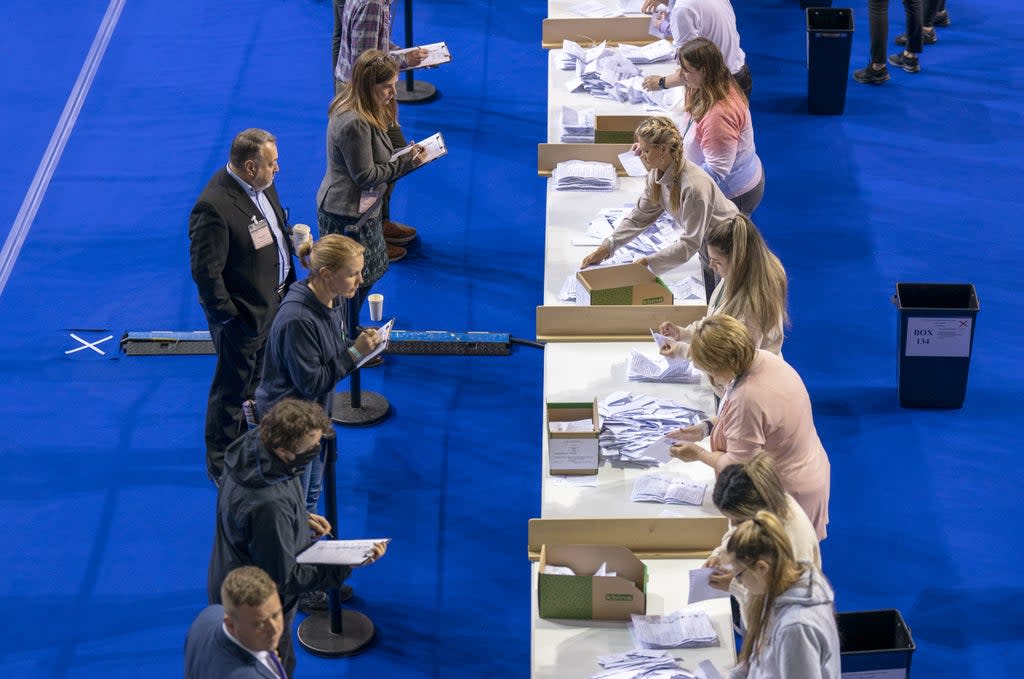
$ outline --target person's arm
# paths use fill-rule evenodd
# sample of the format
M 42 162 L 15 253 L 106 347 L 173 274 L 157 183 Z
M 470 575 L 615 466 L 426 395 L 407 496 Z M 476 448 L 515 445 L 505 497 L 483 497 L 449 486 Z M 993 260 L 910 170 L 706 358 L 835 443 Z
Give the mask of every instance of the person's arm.
M 321 395 L 334 390 L 339 381 L 353 369 L 355 361 L 348 351 L 342 351 L 340 356 L 325 356 L 325 348 L 320 345 L 314 324 L 307 319 L 292 319 L 280 325 L 282 353 L 285 367 L 292 383 L 306 400 L 317 400 Z
M 665 210 L 661 203 L 661 188 L 655 179 L 655 171 L 650 171 L 648 175 L 643 193 L 632 211 L 604 242 L 610 249 L 610 253 L 614 253 L 617 249 L 637 236 L 657 220 Z
M 647 258 L 649 266 L 654 273 L 661 274 L 689 261 L 698 251 L 704 237 L 704 231 L 712 213 L 709 201 L 689 189 L 684 189 L 679 213 L 672 215 L 683 231 L 678 240 Z
M 669 17 L 669 25 L 674 47 L 678 51 L 686 42 L 699 37 L 705 37 L 700 34 L 700 18 L 698 12 L 691 6 L 677 2 L 671 11 Z
M 354 184 L 364 190 L 372 189 L 382 184 L 392 182 L 408 172 L 414 167 L 414 156 L 412 152 L 405 154 L 394 161 L 376 162 L 374 156 L 373 128 L 368 122 L 355 116 L 350 124 L 342 126 L 338 131 L 336 146 L 341 154 L 348 173 Z
M 726 106 L 725 102 L 718 102 L 697 125 L 697 138 L 704 160 L 701 167 L 718 185 L 732 172 L 738 152 L 743 123 L 735 111 Z
M 190 257 L 192 275 L 205 309 L 216 322 L 227 323 L 236 317 L 239 313 L 226 288 L 223 278 L 223 271 L 227 260 L 229 245 L 229 233 L 227 225 L 210 203 L 201 202 L 194 207 L 189 218 Z
M 830 649 L 828 644 L 819 631 L 808 625 L 796 623 L 785 626 L 776 633 L 770 643 L 777 646 L 775 653 L 779 663 L 775 676 L 786 677 L 799 677 L 803 679 L 819 679 L 823 677 L 822 668 L 824 656 L 830 653 L 837 653 L 839 649 Z

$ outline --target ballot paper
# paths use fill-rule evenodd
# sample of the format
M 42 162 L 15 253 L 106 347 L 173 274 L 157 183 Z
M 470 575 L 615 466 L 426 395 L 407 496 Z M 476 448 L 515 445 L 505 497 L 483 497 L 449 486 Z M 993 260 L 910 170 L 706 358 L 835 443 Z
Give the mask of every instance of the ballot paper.
M 676 429 L 691 426 L 705 417 L 703 413 L 672 401 L 619 390 L 599 400 L 599 412 L 602 422 L 599 444 L 604 458 L 623 464 L 644 467 L 658 466 L 664 459 L 655 459 L 647 454 L 648 449 L 659 439 Z
M 562 129 L 561 138 L 562 143 L 593 143 L 595 138 L 596 112 L 593 108 L 576 109 L 569 107 L 562 107 L 561 125 Z
M 652 14 L 649 26 L 649 34 L 660 39 L 671 39 L 669 19 L 669 10 L 666 5 L 662 4 L 656 8 Z
M 698 611 L 679 611 L 666 615 L 631 615 L 631 621 L 628 626 L 638 647 L 644 649 L 686 648 L 718 646 L 718 636 L 706 612 Z
M 355 368 L 361 368 L 376 357 L 382 353 L 387 349 L 389 343 L 390 333 L 396 320 L 393 318 L 376 330 L 382 342 L 376 347 L 365 355 L 356 363 Z
M 590 161 L 571 160 L 561 162 L 556 165 L 552 174 L 556 190 L 561 191 L 567 190 L 588 191 L 611 191 L 618 187 L 618 178 L 614 167 L 609 163 Z
M 551 476 L 551 483 L 555 486 L 565 486 L 582 488 L 589 487 L 597 487 L 598 483 L 598 475 L 594 475 L 576 476 L 561 476 L 555 475 Z
M 658 40 L 646 45 L 638 46 L 622 44 L 618 49 L 620 55 L 635 64 L 649 64 L 674 60 L 676 56 L 676 50 L 671 42 L 664 40 Z
M 590 419 L 582 419 L 575 421 L 555 421 L 549 422 L 549 432 L 593 432 L 594 428 L 594 422 Z
M 648 171 L 642 160 L 631 150 L 618 154 L 619 161 L 629 177 L 639 177 L 646 176 Z
M 595 577 L 613 577 L 617 576 L 617 572 L 608 570 L 606 561 L 599 568 L 594 574 Z
M 635 649 L 624 653 L 604 655 L 598 657 L 597 661 L 605 671 L 591 675 L 589 679 L 696 679 L 696 677 L 679 667 L 678 660 L 667 651 L 660 650 Z
M 674 282 L 666 282 L 667 287 L 673 292 L 674 299 L 678 300 L 693 299 L 705 300 L 705 288 L 703 280 L 696 276 L 689 276 L 681 280 Z
M 414 147 L 418 145 L 424 148 L 426 152 L 426 156 L 423 164 L 428 163 L 438 158 L 447 154 L 447 148 L 441 132 L 438 132 L 419 142 L 413 142 L 406 146 L 394 152 L 390 159 L 392 161 L 411 152 Z
M 401 69 L 403 71 L 436 66 L 442 64 L 452 61 L 447 44 L 444 42 L 438 42 L 415 47 L 390 51 L 390 55 L 402 55 L 417 49 L 426 49 L 428 53 L 424 60 L 414 67 L 408 66 Z
M 695 672 L 696 679 L 723 679 L 721 674 L 716 667 L 712 664 L 710 660 L 705 660 L 700 662 Z
M 574 570 L 568 567 L 546 564 L 545 563 L 544 574 L 551 575 L 564 575 L 575 576 L 576 574 Z
M 707 600 L 721 598 L 728 598 L 731 594 L 727 591 L 722 591 L 711 586 L 709 577 L 718 571 L 714 568 L 700 568 L 698 569 L 692 569 L 689 573 L 689 592 L 688 603 L 691 604 Z
M 645 0 L 619 0 L 619 10 L 625 14 L 638 14 L 642 13 L 642 8 Z
M 376 547 L 390 543 L 390 538 L 346 540 L 318 540 L 297 555 L 296 562 L 302 564 L 358 566 L 364 564 L 371 558 Z
M 635 481 L 631 496 L 631 502 L 653 502 L 679 505 L 683 504 L 694 505 L 702 505 L 708 484 L 695 481 L 686 477 L 659 472 L 642 476 Z
M 627 379 L 631 381 L 656 382 L 669 382 L 693 384 L 700 382 L 700 373 L 694 369 L 691 362 L 685 359 L 675 358 L 670 358 L 660 355 L 649 356 L 636 349 L 631 349 L 630 356 L 627 366 Z
M 583 17 L 594 18 L 606 18 L 622 16 L 622 12 L 616 9 L 596 0 L 588 0 L 568 7 L 568 11 Z
M 584 48 L 576 42 L 567 39 L 563 41 L 562 50 L 562 66 L 563 70 L 569 70 L 576 69 L 578 63 L 583 64 L 587 64 L 592 62 L 609 52 L 605 41 L 589 48 Z

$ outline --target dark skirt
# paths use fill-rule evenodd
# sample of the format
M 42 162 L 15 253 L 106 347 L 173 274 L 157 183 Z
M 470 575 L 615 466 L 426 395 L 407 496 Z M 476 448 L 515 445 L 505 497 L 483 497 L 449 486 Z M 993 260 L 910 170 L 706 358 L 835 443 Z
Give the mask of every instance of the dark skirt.
M 363 272 L 364 286 L 369 287 L 378 281 L 388 269 L 389 262 L 379 213 L 367 219 L 360 225 L 360 218 L 337 215 L 318 209 L 319 231 L 321 235 L 336 233 L 350 237 L 365 247 Z

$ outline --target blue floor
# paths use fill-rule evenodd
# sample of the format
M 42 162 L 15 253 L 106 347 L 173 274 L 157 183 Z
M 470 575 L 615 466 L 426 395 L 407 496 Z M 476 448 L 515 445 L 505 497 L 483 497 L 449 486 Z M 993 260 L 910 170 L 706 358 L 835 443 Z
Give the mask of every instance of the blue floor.
M 756 220 L 790 272 L 792 326 L 784 352 L 807 382 L 833 470 L 830 536 L 823 546 L 826 573 L 835 584 L 840 611 L 899 608 L 914 631 L 914 677 L 1016 677 L 1024 661 L 1020 542 L 1015 527 L 1022 472 L 1016 437 L 1020 404 L 1022 303 L 1012 274 L 1024 257 L 1020 238 L 1024 20 L 1008 0 L 949 4 L 954 23 L 923 56 L 920 75 L 898 72 L 881 88 L 850 83 L 845 116 L 805 115 L 804 22 L 794 0 L 735 4 L 754 79 L 753 114 L 769 182 Z M 315 223 L 314 196 L 323 171 L 331 9 L 327 1 L 128 3 L 0 301 L 3 561 L 0 595 L 0 676 L 11 677 L 179 676 L 184 631 L 203 604 L 215 495 L 203 472 L 202 423 L 212 357 L 120 357 L 78 350 L 69 330 L 109 350 L 125 330 L 205 328 L 187 263 L 187 214 L 200 189 L 225 158 L 231 136 L 247 126 L 266 127 L 278 136 L 282 169 L 276 185 L 295 222 Z M 381 428 L 341 431 L 341 535 L 394 537 L 388 557 L 355 576 L 355 607 L 374 618 L 380 633 L 372 652 L 347 660 L 322 660 L 299 652 L 300 677 L 524 677 L 529 671 L 529 589 L 525 522 L 539 512 L 541 351 L 520 349 L 510 358 L 396 356 L 363 381 L 390 398 L 396 415 Z M 450 156 L 402 181 L 392 205 L 395 216 L 420 228 L 423 237 L 379 285 L 402 328 L 503 331 L 530 338 L 543 278 L 544 183 L 535 176 L 535 144 L 546 136 L 545 55 L 538 46 L 544 2 L 435 1 L 416 5 L 416 41 L 448 40 L 455 62 L 424 74 L 443 94 L 434 104 L 404 107 L 401 120 L 410 138 L 444 131 Z M 0 57 L 0 135 L 7 142 L 0 205 L 6 238 L 107 6 L 100 0 L 60 4 L 9 0 Z M 889 300 L 897 281 L 971 281 L 981 299 L 967 401 L 962 411 L 902 411 L 895 392 L 896 313 Z M 867 61 L 866 10 L 857 5 L 852 66 Z M 893 2 L 892 36 L 903 11 Z

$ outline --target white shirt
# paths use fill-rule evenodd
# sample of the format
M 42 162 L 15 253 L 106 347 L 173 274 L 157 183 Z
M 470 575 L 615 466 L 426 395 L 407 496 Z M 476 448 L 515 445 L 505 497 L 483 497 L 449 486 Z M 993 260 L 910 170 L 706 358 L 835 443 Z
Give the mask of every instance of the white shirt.
M 270 656 L 270 652 L 266 651 L 254 651 L 245 646 L 229 632 L 226 626 L 222 622 L 222 628 L 228 639 L 254 657 L 269 669 L 274 676 L 280 676 L 277 667 L 274 661 Z M 287 679 L 283 677 L 281 679 Z
M 669 22 L 674 47 L 678 50 L 685 43 L 695 38 L 702 37 L 711 41 L 721 50 L 727 67 L 731 73 L 738 73 L 745 64 L 745 55 L 740 46 L 740 39 L 736 25 L 735 13 L 729 0 L 676 0 L 670 11 Z

